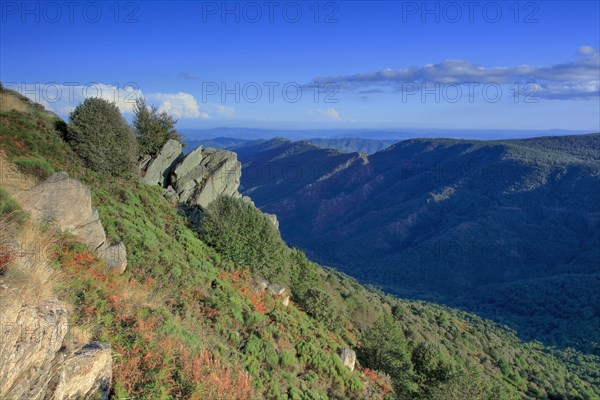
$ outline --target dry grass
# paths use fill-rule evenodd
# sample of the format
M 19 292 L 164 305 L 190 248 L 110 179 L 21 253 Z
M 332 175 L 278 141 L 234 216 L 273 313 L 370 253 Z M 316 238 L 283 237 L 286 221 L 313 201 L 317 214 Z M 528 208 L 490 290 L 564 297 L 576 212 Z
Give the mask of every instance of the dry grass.
M 35 176 L 23 174 L 14 164 L 8 161 L 4 152 L 0 148 L 0 185 L 13 196 L 20 192 L 34 187 L 40 181 Z
M 29 112 L 31 107 L 30 103 L 24 100 L 17 95 L 10 92 L 11 91 L 4 90 L 0 92 L 0 112 L 4 112 L 12 110 L 23 112 Z
M 55 241 L 55 233 L 44 231 L 34 223 L 26 222 L 18 231 L 8 217 L 0 221 L 0 241 L 5 261 L 4 270 L 0 278 L 4 286 L 0 291 L 0 304 L 8 306 L 16 303 L 25 306 L 34 306 L 54 297 L 54 291 L 56 283 L 52 266 L 52 245 Z

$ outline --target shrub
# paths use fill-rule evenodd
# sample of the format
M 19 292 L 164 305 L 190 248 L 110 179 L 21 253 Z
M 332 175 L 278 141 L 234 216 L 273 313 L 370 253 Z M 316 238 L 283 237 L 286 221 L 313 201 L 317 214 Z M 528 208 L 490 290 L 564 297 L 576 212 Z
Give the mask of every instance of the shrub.
M 148 154 L 153 156 L 158 153 L 164 144 L 170 139 L 182 141 L 182 139 L 178 132 L 173 128 L 177 121 L 165 112 L 159 112 L 155 106 L 148 107 L 143 98 L 137 98 L 134 110 L 134 117 L 133 124 L 138 141 L 140 155 Z
M 85 161 L 88 166 L 97 172 L 120 176 L 132 174 L 135 169 L 137 157 L 137 143 L 134 134 L 122 116 L 116 105 L 100 98 L 88 98 L 71 113 L 67 134 L 67 140 L 77 154 Z
M 272 225 L 265 215 L 252 205 L 240 199 L 227 196 L 220 196 L 207 207 L 200 228 L 201 236 L 205 242 L 212 246 L 226 259 L 236 263 L 241 267 L 249 267 L 253 272 L 261 274 L 270 280 L 276 280 L 282 283 L 289 281 L 289 272 L 285 267 L 286 261 L 285 252 L 287 248 L 283 242 L 276 227 Z

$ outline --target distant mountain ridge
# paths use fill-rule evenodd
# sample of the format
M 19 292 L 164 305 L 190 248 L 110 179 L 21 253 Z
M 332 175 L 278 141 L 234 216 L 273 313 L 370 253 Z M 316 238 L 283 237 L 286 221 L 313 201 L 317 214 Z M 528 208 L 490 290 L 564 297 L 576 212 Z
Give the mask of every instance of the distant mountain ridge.
M 458 139 L 485 140 L 518 139 L 535 137 L 550 136 L 572 135 L 589 133 L 589 131 L 556 129 L 540 130 L 461 129 L 443 129 L 435 128 L 427 129 L 421 128 L 417 129 L 407 128 L 372 128 L 334 129 L 274 129 L 230 127 L 215 127 L 217 128 L 199 129 L 182 128 L 178 129 L 188 141 L 194 141 L 219 138 L 235 138 L 247 140 L 268 140 L 275 137 L 282 137 L 292 140 L 305 140 L 314 138 L 333 139 L 356 138 L 372 140 L 393 140 L 397 141 L 418 138 L 441 138 L 439 137 Z
M 595 305 L 600 291 L 600 248 L 600 134 L 497 141 L 482 141 L 443 139 L 414 139 L 403 141 L 370 156 L 319 149 L 304 142 L 291 142 L 280 139 L 240 148 L 237 153 L 243 165 L 241 191 L 251 196 L 259 207 L 278 216 L 283 236 L 291 245 L 298 246 L 320 262 L 334 266 L 366 282 L 374 283 L 396 294 L 460 305 L 521 328 L 522 333 L 560 345 L 565 343 L 600 354 L 597 336 L 584 327 L 600 324 L 600 313 Z M 514 308 L 515 301 L 506 300 L 511 287 L 525 289 L 522 299 L 534 297 L 537 289 L 527 292 L 533 281 L 562 275 L 560 280 L 547 280 L 549 292 L 561 298 L 561 285 L 589 296 L 576 306 L 564 299 L 555 307 L 566 307 L 555 312 L 539 311 L 548 317 L 542 321 L 524 317 L 528 311 Z M 590 310 L 589 320 L 573 324 L 578 307 Z M 566 313 L 556 321 L 550 316 Z
M 397 140 L 384 140 L 353 138 L 327 139 L 321 138 L 305 139 L 304 142 L 310 143 L 318 147 L 325 148 L 334 149 L 342 153 L 346 153 L 359 152 L 367 154 L 371 154 L 380 151 L 397 142 Z M 227 150 L 234 150 L 240 147 L 245 146 L 253 142 L 262 142 L 266 139 L 249 140 L 245 139 L 222 137 L 218 137 L 213 139 L 207 139 L 187 142 L 184 151 L 188 153 L 199 146 L 219 148 Z

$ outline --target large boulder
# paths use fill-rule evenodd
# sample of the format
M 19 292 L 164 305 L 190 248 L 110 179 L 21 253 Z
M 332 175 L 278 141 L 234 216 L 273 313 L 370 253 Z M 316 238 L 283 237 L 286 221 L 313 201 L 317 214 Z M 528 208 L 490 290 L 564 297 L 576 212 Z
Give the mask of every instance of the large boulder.
M 0 302 L 0 399 L 31 400 L 51 399 L 56 400 L 76 400 L 94 398 L 98 395 L 103 399 L 107 399 L 112 379 L 112 353 L 109 343 L 92 342 L 75 353 L 70 353 L 65 350 L 68 330 L 68 318 L 67 305 L 55 299 L 47 299 L 36 305 L 24 304 L 14 297 L 8 299 L 2 298 Z
M 354 350 L 346 348 L 342 348 L 344 349 L 340 349 L 338 353 L 343 365 L 347 367 L 352 371 L 354 370 L 355 366 L 356 358 L 356 354 Z
M 220 195 L 240 196 L 237 190 L 240 184 L 241 172 L 241 166 L 235 153 L 229 151 L 211 148 L 198 148 L 189 154 L 174 168 L 171 178 L 171 184 L 178 196 L 180 203 L 199 206 L 205 208 Z
M 45 181 L 34 187 L 16 194 L 16 198 L 24 209 L 30 213 L 32 217 L 40 222 L 49 224 L 64 232 L 69 232 L 80 238 L 83 242 L 87 244 L 91 251 L 96 251 L 99 257 L 104 260 L 113 269 L 121 273 L 125 270 L 127 264 L 125 247 L 124 243 L 108 243 L 104 229 L 100 221 L 98 211 L 92 207 L 91 194 L 89 189 L 79 181 L 72 179 L 64 171 L 52 175 Z
M 179 160 L 182 154 L 183 145 L 178 141 L 171 139 L 169 139 L 154 158 L 148 162 L 145 173 L 142 179 L 146 184 L 153 185 L 160 185 L 162 188 L 167 183 L 174 164 Z
M 94 250 L 100 247 L 106 240 L 105 232 L 100 222 L 97 210 L 92 208 L 90 191 L 87 187 L 77 180 L 69 178 L 68 173 L 60 172 L 52 175 L 47 180 L 32 188 L 16 195 L 17 199 L 24 209 L 30 213 L 32 217 L 41 222 L 53 225 L 62 231 L 67 231 L 79 236 Z

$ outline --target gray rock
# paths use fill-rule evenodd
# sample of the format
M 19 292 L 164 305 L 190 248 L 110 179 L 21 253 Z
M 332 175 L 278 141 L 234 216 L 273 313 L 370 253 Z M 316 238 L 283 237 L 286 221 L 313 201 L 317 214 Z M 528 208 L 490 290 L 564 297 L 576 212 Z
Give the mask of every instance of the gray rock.
M 172 186 L 168 186 L 167 188 L 163 190 L 163 195 L 169 202 L 173 204 L 177 204 L 179 201 L 179 197 L 177 193 L 173 188 Z
M 123 242 L 115 242 L 114 243 L 106 244 L 101 247 L 98 251 L 99 257 L 104 260 L 111 269 L 112 270 L 120 274 L 121 274 L 126 270 L 127 264 L 127 259 L 126 248 Z
M 92 207 L 91 194 L 88 188 L 80 182 L 70 178 L 64 171 L 52 175 L 47 180 L 32 188 L 19 193 L 15 197 L 24 209 L 30 213 L 32 217 L 40 222 L 49 224 L 64 232 L 70 232 L 87 244 L 91 251 L 97 251 L 100 258 L 104 259 L 111 267 L 119 271 L 124 271 L 126 267 L 126 254 L 124 244 L 112 244 L 106 243 L 107 238 L 99 217 L 98 211 Z
M 203 157 L 202 150 L 204 149 L 200 146 L 191 152 L 185 156 L 185 157 L 173 170 L 171 177 L 171 182 L 175 182 L 185 180 L 188 175 L 202 162 Z
M 341 349 L 340 349 L 338 353 L 341 360 L 344 366 L 348 367 L 351 371 L 353 371 L 355 367 L 356 358 L 356 354 L 354 350 L 345 348 Z
M 77 236 L 86 242 L 92 251 L 97 251 L 106 241 L 106 235 L 103 226 L 98 218 L 90 223 L 73 228 L 70 232 Z
M 43 223 L 55 224 L 62 231 L 71 231 L 76 228 L 90 223 L 98 219 L 98 215 L 91 205 L 91 194 L 88 188 L 76 180 L 71 179 L 66 173 L 62 172 L 51 175 L 47 180 L 32 188 L 19 193 L 16 197 L 25 209 L 30 212 L 32 217 Z
M 101 343 L 93 343 L 73 354 L 65 354 L 65 341 L 68 330 L 67 304 L 55 299 L 47 300 L 36 306 L 29 306 L 15 299 L 0 303 L 0 389 L 0 399 L 36 400 L 49 399 L 72 400 L 87 399 L 99 393 L 103 399 L 107 399 L 112 377 L 112 358 L 110 345 Z
M 154 159 L 149 162 L 144 176 L 142 179 L 146 184 L 153 185 L 159 185 L 163 188 L 167 182 L 168 183 L 169 176 L 173 167 L 182 155 L 183 145 L 178 141 L 170 139 L 165 144 Z
M 142 175 L 145 173 L 145 172 L 148 166 L 148 165 L 152 159 L 152 158 L 150 155 L 146 154 L 141 159 L 138 164 L 138 170 L 141 176 Z
M 65 360 L 60 372 L 60 378 L 54 390 L 54 394 L 51 399 L 54 400 L 74 400 L 85 399 L 98 395 L 103 399 L 108 399 L 112 378 L 112 354 L 110 344 L 105 342 L 92 342 Z
M 282 299 L 282 303 L 286 308 L 289 305 L 290 297 L 288 294 L 287 296 L 286 296 Z
M 261 277 L 255 277 L 254 280 L 254 285 L 257 291 L 263 292 L 268 288 L 269 284 L 269 282 L 265 279 Z
M 175 172 L 171 178 L 172 185 L 179 196 L 179 202 L 191 205 L 196 205 L 205 208 L 220 195 L 239 196 L 238 189 L 241 176 L 241 165 L 237 160 L 237 155 L 229 151 L 211 148 L 196 149 L 175 167 Z
M 2 327 L 2 333 L 0 351 L 0 399 L 39 399 L 43 398 L 53 373 L 53 361 L 62 346 L 63 340 L 68 330 L 66 304 L 54 299 L 46 302 L 36 307 L 22 307 L 19 303 L 3 304 L 0 314 L 0 323 Z

